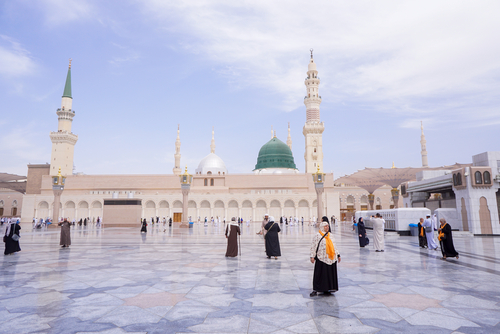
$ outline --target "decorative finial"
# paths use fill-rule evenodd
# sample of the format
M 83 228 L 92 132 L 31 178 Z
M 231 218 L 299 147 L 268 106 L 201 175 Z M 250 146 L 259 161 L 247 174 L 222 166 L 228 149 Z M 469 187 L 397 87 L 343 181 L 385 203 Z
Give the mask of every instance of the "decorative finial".
M 178 132 L 180 129 L 180 124 L 178 124 Z
M 272 124 L 271 127 L 271 136 L 272 134 L 271 138 L 274 138 L 274 132 Z
M 317 169 L 317 173 L 320 173 L 320 167 L 318 163 Z
M 71 69 L 71 64 L 72 60 L 70 57 L 69 62 L 69 69 Z
M 394 169 L 396 168 L 394 163 L 393 161 L 392 166 L 391 168 Z
M 188 172 L 188 168 L 186 164 L 185 169 L 185 174 L 189 173 Z
M 274 138 L 278 137 L 276 135 L 276 130 L 274 130 Z
M 61 176 L 61 167 L 59 167 L 58 172 L 58 176 Z
M 288 129 L 290 129 L 290 122 L 288 122 Z
M 312 48 L 310 49 L 311 55 L 311 59 L 313 59 L 313 49 Z

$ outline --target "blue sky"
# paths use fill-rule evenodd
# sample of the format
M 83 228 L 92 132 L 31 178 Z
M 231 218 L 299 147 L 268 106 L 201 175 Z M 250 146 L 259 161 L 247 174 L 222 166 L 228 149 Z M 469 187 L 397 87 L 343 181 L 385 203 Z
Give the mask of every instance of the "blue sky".
M 313 1 L 177 1 L 7 0 L 0 3 L 0 152 L 3 172 L 26 175 L 28 163 L 44 163 L 50 160 L 51 144 L 48 133 L 57 129 L 56 110 L 60 105 L 69 58 L 73 59 L 72 68 L 73 108 L 76 112 L 72 129 L 79 137 L 75 150 L 76 171 L 88 174 L 172 174 L 177 124 L 181 127 L 181 164 L 193 172 L 202 158 L 210 152 L 211 129 L 215 127 L 216 152 L 225 162 L 230 173 L 248 173 L 254 168 L 260 147 L 270 139 L 272 125 L 281 141 L 286 141 L 288 121 L 291 125 L 295 161 L 300 171 L 304 171 L 304 140 L 302 128 L 305 121 L 304 84 L 311 47 L 320 76 L 321 116 L 326 128 L 323 136 L 324 170 L 339 177 L 365 167 L 420 166 L 420 120 L 424 122 L 430 166 L 471 162 L 472 155 L 486 151 L 500 150 L 500 46 L 498 42 L 500 1 Z

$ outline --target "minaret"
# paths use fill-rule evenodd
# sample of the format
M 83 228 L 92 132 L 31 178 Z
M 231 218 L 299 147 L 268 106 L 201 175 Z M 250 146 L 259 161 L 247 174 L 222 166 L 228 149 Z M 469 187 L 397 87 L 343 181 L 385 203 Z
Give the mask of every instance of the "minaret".
M 61 103 L 61 108 L 57 109 L 56 113 L 58 116 L 58 132 L 50 132 L 50 138 L 52 142 L 52 150 L 50 164 L 50 175 L 54 176 L 58 175 L 59 167 L 63 176 L 71 175 L 73 169 L 74 147 L 79 137 L 71 132 L 72 122 L 75 113 L 72 109 L 71 69 L 71 60 L 70 58 L 68 71 Z
M 291 151 L 292 149 L 292 142 L 290 128 L 290 124 L 288 121 L 288 133 L 287 142 L 286 142 L 288 147 L 289 147 Z
M 177 136 L 175 144 L 175 152 L 174 156 L 175 160 L 175 164 L 173 169 L 173 173 L 176 175 L 180 175 L 182 171 L 181 172 L 180 163 L 181 156 L 180 151 L 181 144 L 180 137 L 180 125 L 178 125 Z
M 215 149 L 216 145 L 215 147 L 214 132 L 214 127 L 212 130 L 212 138 L 210 147 L 211 149 L 211 153 L 215 153 Z
M 421 142 L 420 140 L 421 146 L 422 163 L 422 167 L 428 167 L 428 160 L 426 146 L 426 141 L 423 129 L 423 123 L 421 120 Z
M 274 134 L 273 126 L 271 126 L 271 139 L 274 138 L 275 135 Z
M 311 58 L 308 67 L 307 75 L 305 82 L 307 94 L 304 99 L 304 103 L 306 107 L 306 122 L 303 128 L 303 133 L 305 137 L 305 152 L 304 156 L 305 160 L 305 173 L 316 173 L 319 166 L 321 172 L 323 166 L 322 135 L 324 128 L 324 123 L 320 121 L 320 111 L 321 97 L 319 94 L 318 87 L 320 83 L 318 76 L 318 72 L 313 57 L 313 49 L 311 49 Z

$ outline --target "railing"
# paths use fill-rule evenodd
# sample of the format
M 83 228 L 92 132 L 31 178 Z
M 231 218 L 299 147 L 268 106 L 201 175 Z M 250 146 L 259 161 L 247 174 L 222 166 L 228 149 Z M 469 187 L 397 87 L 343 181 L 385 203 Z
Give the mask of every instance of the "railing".
M 385 223 L 384 230 L 390 230 L 394 231 L 396 229 L 395 227 L 396 225 L 395 220 L 391 219 L 385 219 Z M 365 221 L 364 219 L 365 226 L 366 228 L 373 229 L 373 224 L 371 220 L 370 219 L 366 219 Z

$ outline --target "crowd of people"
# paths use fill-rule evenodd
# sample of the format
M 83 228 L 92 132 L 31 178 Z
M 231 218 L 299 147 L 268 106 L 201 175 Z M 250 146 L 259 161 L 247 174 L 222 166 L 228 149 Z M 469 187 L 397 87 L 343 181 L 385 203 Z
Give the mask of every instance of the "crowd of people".
M 327 296 L 338 291 L 338 284 L 337 263 L 341 263 L 341 258 L 333 236 L 331 232 L 332 228 L 328 217 L 324 216 L 318 225 L 318 232 L 313 237 L 310 250 L 310 262 L 314 264 L 313 279 L 313 290 L 309 295 L 313 297 L 320 293 Z M 437 244 L 434 237 L 434 231 L 438 232 L 438 239 L 441 249 L 443 261 L 451 257 L 459 258 L 459 254 L 454 247 L 451 227 L 444 218 L 439 220 L 440 226 L 436 227 L 437 218 L 427 215 L 426 219 L 421 218 L 418 224 L 418 239 L 420 247 L 432 250 L 437 250 Z M 277 223 L 274 217 L 266 214 L 262 222 L 260 231 L 256 233 L 263 237 L 265 251 L 267 258 L 277 260 L 281 255 L 279 236 L 281 225 L 299 223 L 298 218 L 281 217 Z M 4 255 L 9 255 L 21 251 L 19 242 L 21 226 L 18 219 L 5 219 L 1 217 L 0 224 L 6 224 L 4 238 L 5 248 Z M 244 223 L 242 218 L 232 217 L 230 222 L 225 226 L 225 234 L 227 241 L 226 257 L 235 257 L 241 254 L 241 246 L 238 241 L 238 237 L 241 233 L 240 224 Z M 369 218 L 373 229 L 373 246 L 376 252 L 384 252 L 385 244 L 384 238 L 385 222 L 380 213 Z M 65 218 L 57 224 L 61 227 L 60 240 L 60 246 L 65 249 L 71 245 L 71 226 L 75 225 L 76 221 L 70 222 Z M 356 224 L 359 244 L 363 248 L 369 244 L 364 220 L 361 216 Z M 150 224 L 166 227 L 167 222 L 172 227 L 172 218 L 151 217 Z M 145 217 L 141 222 L 141 232 L 146 233 L 148 224 Z M 46 220 L 39 220 L 34 219 L 33 224 L 34 228 L 41 224 L 46 224 Z M 90 219 L 81 219 L 77 224 L 86 226 Z M 220 222 L 220 217 L 212 218 L 212 225 Z M 101 218 L 97 216 L 96 224 L 101 225 Z M 208 220 L 205 216 L 205 227 Z M 332 217 L 333 225 L 336 219 Z M 303 218 L 300 222 L 303 224 Z

